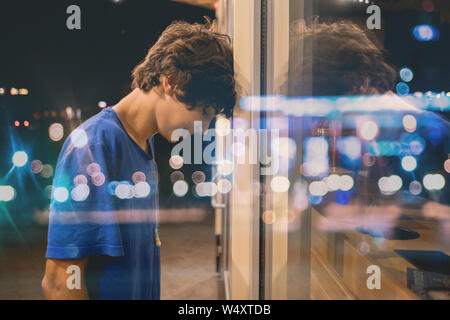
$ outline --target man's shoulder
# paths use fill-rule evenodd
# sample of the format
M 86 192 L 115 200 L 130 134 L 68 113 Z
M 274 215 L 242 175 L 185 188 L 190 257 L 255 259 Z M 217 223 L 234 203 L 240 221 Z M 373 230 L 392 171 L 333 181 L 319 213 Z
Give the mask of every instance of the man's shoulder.
M 105 109 L 91 117 L 74 130 L 71 133 L 65 142 L 66 148 L 70 144 L 78 144 L 80 148 L 84 145 L 92 146 L 95 145 L 100 145 L 106 147 L 112 146 L 116 143 L 118 139 L 122 138 L 125 134 L 123 129 L 115 118 L 112 110 Z

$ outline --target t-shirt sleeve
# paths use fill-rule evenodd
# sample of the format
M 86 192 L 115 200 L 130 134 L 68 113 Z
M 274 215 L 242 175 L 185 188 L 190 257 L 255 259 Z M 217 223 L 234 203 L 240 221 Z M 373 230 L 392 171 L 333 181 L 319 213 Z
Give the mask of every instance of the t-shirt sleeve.
M 53 182 L 49 218 L 48 241 L 46 258 L 69 259 L 80 258 L 92 255 L 122 256 L 124 252 L 118 219 L 115 195 L 110 192 L 117 164 L 108 153 L 105 145 L 88 145 L 78 148 L 70 143 L 66 143 L 60 154 Z

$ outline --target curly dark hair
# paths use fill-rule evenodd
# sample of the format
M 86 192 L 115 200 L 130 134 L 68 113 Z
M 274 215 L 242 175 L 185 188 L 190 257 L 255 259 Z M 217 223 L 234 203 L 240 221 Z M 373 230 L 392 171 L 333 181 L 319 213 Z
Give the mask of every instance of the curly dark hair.
M 163 31 L 157 42 L 150 48 L 144 61 L 135 67 L 132 73 L 132 88 L 139 88 L 148 92 L 151 88 L 159 85 L 161 76 L 167 77 L 177 100 L 185 104 L 191 109 L 201 107 L 205 110 L 212 107 L 216 110 L 216 114 L 223 114 L 227 117 L 231 117 L 236 100 L 236 96 L 234 76 L 233 55 L 230 38 L 226 35 L 216 32 L 216 24 L 206 17 L 206 23 L 202 24 L 198 23 L 191 24 L 183 21 L 175 21 Z
M 352 22 L 344 20 L 331 22 L 319 22 L 317 16 L 308 24 L 303 21 L 296 21 L 291 27 L 291 40 L 293 44 L 291 53 L 291 57 L 303 55 L 303 59 L 292 59 L 291 76 L 289 83 L 289 95 L 296 96 L 314 95 L 314 96 L 381 94 L 393 89 L 397 75 L 396 70 L 385 61 L 383 48 L 374 37 Z

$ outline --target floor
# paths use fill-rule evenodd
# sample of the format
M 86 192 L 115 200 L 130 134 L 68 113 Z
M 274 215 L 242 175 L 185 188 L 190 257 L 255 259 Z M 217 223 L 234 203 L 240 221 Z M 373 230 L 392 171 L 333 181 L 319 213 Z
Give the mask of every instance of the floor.
M 184 299 L 195 299 L 204 300 L 217 299 L 223 297 L 215 270 L 215 251 L 214 218 L 210 211 L 190 209 L 191 211 L 184 210 L 183 216 L 179 211 L 169 211 L 161 212 L 160 230 L 161 248 L 161 300 Z M 21 228 L 20 232 L 24 241 L 19 241 L 18 233 L 7 227 L 2 227 L 0 231 L 0 299 L 43 299 L 40 284 L 44 270 L 44 259 L 47 227 L 37 228 Z

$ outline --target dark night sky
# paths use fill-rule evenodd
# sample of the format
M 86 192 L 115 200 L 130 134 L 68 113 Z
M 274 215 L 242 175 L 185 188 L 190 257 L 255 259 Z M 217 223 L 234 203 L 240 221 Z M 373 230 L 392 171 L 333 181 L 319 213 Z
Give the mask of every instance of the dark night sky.
M 94 0 L 75 1 L 57 0 L 28 1 L 18 0 L 10 1 L 0 0 L 0 86 L 22 88 L 29 88 L 30 97 L 16 97 L 11 103 L 18 106 L 26 114 L 33 110 L 54 109 L 61 110 L 70 105 L 74 107 L 97 107 L 97 101 L 104 100 L 111 105 L 116 103 L 126 92 L 129 86 L 131 69 L 144 58 L 148 49 L 155 41 L 164 28 L 174 20 L 202 21 L 204 15 L 213 16 L 215 12 L 195 7 L 171 2 L 167 0 L 125 0 L 119 5 L 110 0 Z M 78 4 L 81 9 L 81 30 L 67 30 L 66 25 L 67 14 L 65 9 L 72 4 Z

